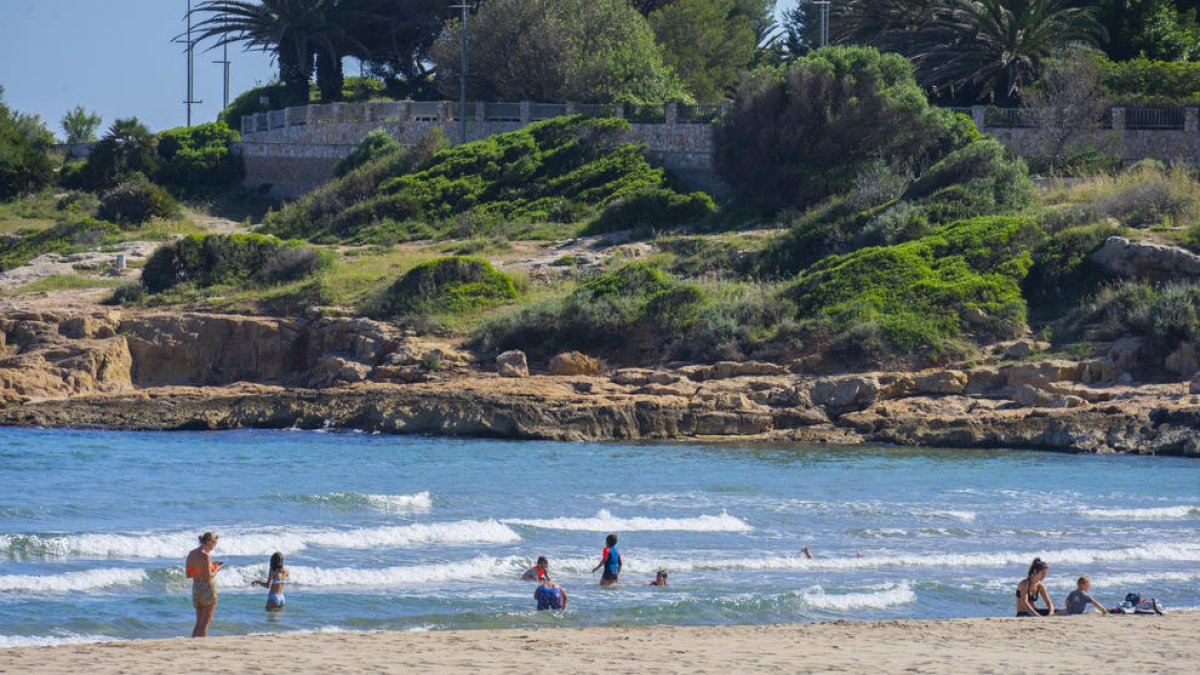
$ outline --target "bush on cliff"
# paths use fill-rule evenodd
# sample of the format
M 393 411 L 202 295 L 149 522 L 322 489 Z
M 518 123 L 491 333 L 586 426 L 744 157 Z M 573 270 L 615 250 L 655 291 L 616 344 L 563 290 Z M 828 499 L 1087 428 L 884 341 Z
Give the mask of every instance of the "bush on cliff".
M 898 54 L 882 54 L 872 47 L 837 46 L 824 48 L 779 67 L 758 69 L 742 79 L 733 108 L 718 129 L 716 157 L 719 171 L 743 200 L 772 212 L 784 208 L 807 208 L 828 197 L 848 191 L 862 171 L 878 160 L 902 172 L 914 171 L 979 137 L 970 119 L 929 105 L 924 92 L 914 79 L 912 63 Z
M 574 349 L 609 354 L 627 350 L 647 341 L 656 350 L 661 340 L 686 329 L 696 321 L 707 299 L 700 287 L 681 284 L 658 269 L 644 263 L 633 263 L 590 279 L 565 297 L 546 301 L 490 319 L 479 326 L 472 336 L 471 343 L 477 349 L 496 352 L 517 348 L 536 358 L 545 358 L 561 351 Z
M 367 134 L 351 153 L 342 159 L 335 166 L 334 171 L 335 177 L 342 178 L 352 171 L 366 164 L 377 160 L 386 155 L 403 150 L 401 144 L 391 135 L 382 129 L 376 129 Z
M 1023 283 L 1023 292 L 1033 319 L 1052 320 L 1075 308 L 1083 298 L 1096 293 L 1109 276 L 1099 265 L 1090 260 L 1089 255 L 1101 247 L 1108 237 L 1125 233 L 1125 229 L 1106 223 L 1071 227 L 1052 233 L 1035 254 L 1035 261 Z
M 436 233 L 465 237 L 490 235 L 506 222 L 573 223 L 588 219 L 608 206 L 620 209 L 619 199 L 645 193 L 643 199 L 661 205 L 668 196 L 660 225 L 669 226 L 711 209 L 703 197 L 671 201 L 672 188 L 663 169 L 651 167 L 644 155 L 644 147 L 620 140 L 630 128 L 627 121 L 612 119 L 587 119 L 578 116 L 537 122 L 524 128 L 436 153 L 429 161 L 418 167 L 390 154 L 347 175 L 332 191 L 309 197 L 267 219 L 265 232 L 332 242 L 336 240 L 366 241 L 401 222 L 431 222 Z
M 241 156 L 233 152 L 232 144 L 240 141 L 240 134 L 222 122 L 212 122 L 190 127 L 175 128 L 161 133 L 158 138 L 157 153 L 160 161 L 158 171 L 154 177 L 156 181 L 180 191 L 191 193 L 236 185 L 241 182 L 244 175 L 244 167 Z
M 799 275 L 788 293 L 797 305 L 799 318 L 828 325 L 834 333 L 844 333 L 866 324 L 877 324 L 889 343 L 900 351 L 912 353 L 927 348 L 940 349 L 945 341 L 970 334 L 982 339 L 1012 337 L 1025 327 L 1026 305 L 1019 286 L 1033 262 L 1031 253 L 1044 235 L 1033 220 L 1013 217 L 980 217 L 940 227 L 919 239 L 887 247 L 869 247 L 847 254 L 828 257 Z
M 0 271 L 10 270 L 46 253 L 63 253 L 82 247 L 95 246 L 120 233 L 120 228 L 114 224 L 89 218 L 82 218 L 61 223 L 31 235 L 13 239 L 0 238 Z
M 1132 336 L 1145 338 L 1149 343 L 1143 353 L 1149 358 L 1164 360 L 1184 343 L 1200 346 L 1200 282 L 1178 282 L 1159 285 L 1132 281 L 1123 281 L 1111 286 L 1102 287 L 1082 308 L 1081 312 L 1072 324 L 1072 333 L 1079 336 L 1087 335 L 1091 339 L 1109 340 Z
M 1012 157 L 995 139 L 985 138 L 973 142 L 949 154 L 909 184 L 876 167 L 869 167 L 858 177 L 854 190 L 829 200 L 796 218 L 787 232 L 771 242 L 761 259 L 760 270 L 769 275 L 791 275 L 804 269 L 828 255 L 846 253 L 867 246 L 892 245 L 924 236 L 934 227 L 962 219 L 988 215 L 1005 215 L 1019 213 L 1034 203 L 1035 191 L 1022 159 Z
M 330 257 L 296 242 L 290 242 L 255 234 L 231 234 L 227 235 L 191 235 L 161 247 L 151 257 L 142 272 L 142 282 L 148 292 L 158 293 L 181 284 L 191 283 L 199 287 L 237 283 L 248 283 L 264 285 L 287 282 L 309 276 L 330 264 Z
M 125 226 L 137 226 L 154 218 L 169 219 L 179 216 L 181 212 L 179 205 L 164 188 L 151 183 L 143 176 L 136 174 L 104 193 L 100 200 L 97 212 L 99 218 Z
M 374 313 L 390 316 L 447 312 L 461 312 L 482 309 L 518 299 L 519 294 L 511 277 L 496 270 L 487 260 L 472 257 L 452 256 L 431 260 L 417 265 L 388 288 Z

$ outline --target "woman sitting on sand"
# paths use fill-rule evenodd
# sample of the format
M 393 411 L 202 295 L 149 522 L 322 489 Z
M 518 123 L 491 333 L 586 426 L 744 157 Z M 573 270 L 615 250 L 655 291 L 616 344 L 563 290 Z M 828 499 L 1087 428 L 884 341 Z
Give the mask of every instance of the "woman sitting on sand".
M 275 552 L 270 559 L 269 571 L 267 581 L 252 581 L 252 585 L 261 586 L 268 589 L 268 595 L 266 605 L 266 611 L 277 611 L 283 609 L 285 602 L 283 590 L 285 582 L 289 575 L 284 563 L 282 552 Z
M 1039 558 L 1034 559 L 1029 568 L 1026 578 L 1019 583 L 1016 590 L 1016 617 L 1050 616 L 1054 614 L 1054 605 L 1043 583 L 1048 571 L 1048 564 Z M 1035 606 L 1040 595 L 1048 608 L 1039 608 Z

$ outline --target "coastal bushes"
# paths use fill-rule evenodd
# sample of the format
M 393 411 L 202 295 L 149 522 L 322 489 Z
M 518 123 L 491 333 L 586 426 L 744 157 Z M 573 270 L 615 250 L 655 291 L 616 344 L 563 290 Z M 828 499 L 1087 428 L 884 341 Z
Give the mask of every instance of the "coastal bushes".
M 178 190 L 190 193 L 235 185 L 240 182 L 244 174 L 244 166 L 240 156 L 232 151 L 232 144 L 240 140 L 240 135 L 223 122 L 212 122 L 189 127 L 181 127 L 162 132 L 157 140 L 158 171 L 154 177 L 158 182 Z
M 145 176 L 153 176 L 159 165 L 154 134 L 136 118 L 117 119 L 102 138 L 93 148 L 84 166 L 69 176 L 79 184 L 63 184 L 67 187 L 99 191 L 110 189 L 128 177 L 139 173 Z
M 403 148 L 398 141 L 383 129 L 375 129 L 367 134 L 351 153 L 337 163 L 334 169 L 335 176 L 340 178 L 369 162 L 374 161 L 388 154 L 399 151 Z
M 244 283 L 267 285 L 291 281 L 311 275 L 331 263 L 328 257 L 301 244 L 255 234 L 232 234 L 228 235 L 191 235 L 161 247 L 151 257 L 142 272 L 142 284 L 149 293 L 158 293 L 181 284 L 191 283 L 201 288 L 221 284 Z
M 865 325 L 877 324 L 886 340 L 898 350 L 912 352 L 926 348 L 939 348 L 945 341 L 969 333 L 983 339 L 1012 337 L 1024 326 L 1027 308 L 1019 286 L 1032 264 L 1032 252 L 1044 234 L 1032 219 L 1011 217 L 979 217 L 940 227 L 919 239 L 887 247 L 868 247 L 848 254 L 830 256 L 800 274 L 787 292 L 798 308 L 798 317 L 826 324 L 837 334 Z
M 180 213 L 180 207 L 164 188 L 151 183 L 143 176 L 137 173 L 103 194 L 98 204 L 97 217 L 124 226 L 138 225 L 146 222 L 153 218 L 176 218 Z
M 46 253 L 62 253 L 81 247 L 92 246 L 102 243 L 107 239 L 120 233 L 120 228 L 114 224 L 85 217 L 60 223 L 41 231 L 23 237 L 8 239 L 0 238 L 0 271 L 10 270 Z
M 1144 337 L 1150 342 L 1148 353 L 1164 357 L 1173 352 L 1183 343 L 1200 344 L 1200 284 L 1193 282 L 1178 282 L 1159 285 L 1133 281 L 1122 282 L 1101 288 L 1085 306 L 1074 323 L 1076 331 L 1082 333 L 1085 326 L 1090 336 L 1097 339 L 1115 339 L 1128 336 Z
M 914 79 L 911 62 L 897 54 L 882 54 L 872 47 L 839 46 L 820 49 L 780 67 L 758 69 L 743 78 L 732 110 L 717 129 L 717 168 L 741 198 L 771 212 L 787 207 L 805 209 L 828 197 L 847 192 L 866 168 L 878 160 L 901 172 L 915 171 L 979 137 L 970 119 L 929 105 L 924 93 Z
M 417 265 L 394 283 L 386 290 L 378 308 L 378 313 L 388 316 L 445 312 L 461 312 L 481 309 L 517 299 L 519 295 L 512 278 L 496 269 L 486 260 L 474 257 L 452 256 L 431 260 Z
M 418 164 L 410 159 L 420 154 L 393 152 L 366 164 L 326 188 L 267 218 L 265 232 L 320 241 L 370 241 L 390 233 L 417 238 L 440 234 L 467 237 L 491 235 L 509 223 L 575 223 L 592 217 L 608 207 L 618 210 L 612 221 L 645 219 L 634 215 L 636 208 L 655 211 L 665 219 L 656 225 L 673 226 L 713 209 L 705 194 L 681 195 L 675 192 L 662 169 L 651 166 L 645 159 L 643 147 L 620 140 L 630 125 L 624 120 L 574 117 L 538 122 L 516 131 L 433 153 Z
M 0 103 L 0 201 L 5 201 L 27 194 L 39 191 L 50 184 L 53 178 L 52 167 L 41 141 L 31 135 L 22 123 L 23 116 Z
M 877 166 L 869 166 L 856 182 L 855 190 L 832 198 L 794 218 L 787 232 L 771 241 L 761 259 L 760 270 L 767 275 L 792 275 L 829 255 L 850 252 L 866 246 L 892 245 L 923 236 L 933 227 L 961 219 L 987 215 L 1016 214 L 1032 205 L 1035 199 L 1035 190 L 1022 160 L 1012 157 L 995 139 L 985 138 L 974 141 L 948 155 L 910 183 Z

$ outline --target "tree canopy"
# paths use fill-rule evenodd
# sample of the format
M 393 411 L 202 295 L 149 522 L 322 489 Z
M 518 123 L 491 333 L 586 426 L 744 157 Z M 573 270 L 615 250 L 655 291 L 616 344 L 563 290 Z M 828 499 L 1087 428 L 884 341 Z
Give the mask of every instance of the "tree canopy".
M 480 100 L 509 100 L 651 103 L 690 99 L 678 77 L 664 62 L 647 21 L 625 0 L 489 0 L 468 24 L 468 38 L 472 54 L 467 81 L 473 98 Z M 430 54 L 437 68 L 439 89 L 447 96 L 457 96 L 461 74 L 458 20 L 451 20 Z

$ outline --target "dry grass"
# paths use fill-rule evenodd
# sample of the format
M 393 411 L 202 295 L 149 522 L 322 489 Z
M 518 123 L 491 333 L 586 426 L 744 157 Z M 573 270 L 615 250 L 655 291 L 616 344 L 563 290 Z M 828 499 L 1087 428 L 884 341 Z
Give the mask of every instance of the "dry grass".
M 1058 228 L 1095 223 L 1111 218 L 1127 227 L 1170 231 L 1187 229 L 1200 223 L 1200 183 L 1192 172 L 1181 166 L 1163 169 L 1150 165 L 1143 165 L 1119 173 L 1102 175 L 1080 181 L 1058 182 L 1043 194 L 1043 203 L 1047 209 L 1047 222 L 1053 227 Z

